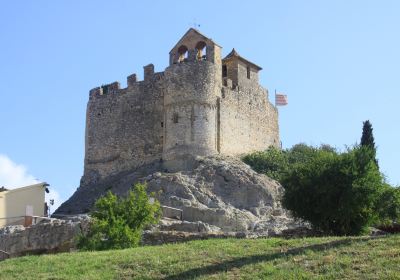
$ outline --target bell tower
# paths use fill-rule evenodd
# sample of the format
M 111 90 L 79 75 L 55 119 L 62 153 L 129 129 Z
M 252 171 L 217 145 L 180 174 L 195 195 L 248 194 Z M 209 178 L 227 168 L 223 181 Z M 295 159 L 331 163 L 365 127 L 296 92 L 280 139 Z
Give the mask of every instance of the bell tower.
M 170 65 L 165 71 L 165 80 L 166 92 L 164 96 L 164 134 L 163 157 L 168 169 L 178 169 L 188 162 L 188 158 L 198 155 L 203 156 L 212 155 L 218 153 L 219 134 L 218 117 L 218 99 L 221 93 L 222 81 L 221 70 L 221 47 L 195 29 L 190 28 L 172 49 L 169 54 L 170 58 Z

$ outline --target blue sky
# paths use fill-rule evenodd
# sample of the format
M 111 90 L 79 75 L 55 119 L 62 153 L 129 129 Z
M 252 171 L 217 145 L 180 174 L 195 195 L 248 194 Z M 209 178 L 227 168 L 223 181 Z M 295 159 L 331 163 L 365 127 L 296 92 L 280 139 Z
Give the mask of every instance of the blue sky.
M 0 78 L 1 90 L 0 185 L 19 185 L 35 179 L 47 181 L 62 200 L 68 198 L 78 186 L 83 170 L 85 113 L 89 89 L 103 84 L 119 80 L 124 87 L 128 75 L 135 73 L 143 78 L 143 66 L 153 62 L 157 71 L 162 71 L 168 64 L 168 52 L 194 22 L 200 25 L 199 30 L 223 46 L 223 55 L 228 54 L 233 47 L 244 57 L 263 67 L 260 83 L 272 93 L 276 90 L 288 94 L 289 106 L 279 108 L 281 139 L 285 148 L 300 142 L 315 145 L 328 143 L 341 149 L 360 141 L 362 122 L 368 119 L 372 122 L 381 170 L 392 184 L 400 184 L 400 175 L 397 168 L 400 156 L 398 147 L 400 115 L 397 109 L 400 103 L 400 35 L 400 1 L 218 1 L 121 1 L 9 1 L 0 2 Z

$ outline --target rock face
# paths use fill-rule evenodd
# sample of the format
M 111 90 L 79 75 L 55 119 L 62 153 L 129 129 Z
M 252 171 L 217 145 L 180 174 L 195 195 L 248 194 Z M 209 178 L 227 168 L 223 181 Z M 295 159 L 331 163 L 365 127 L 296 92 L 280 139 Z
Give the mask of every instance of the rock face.
M 277 182 L 255 172 L 242 162 L 232 158 L 223 158 L 209 157 L 207 158 L 197 158 L 193 171 L 184 171 L 173 173 L 165 173 L 157 172 L 145 178 L 148 184 L 149 190 L 158 193 L 158 198 L 162 205 L 183 209 L 183 220 L 194 222 L 199 221 L 218 227 L 225 231 L 252 231 L 262 228 L 257 224 L 273 219 L 288 222 L 285 211 L 281 207 L 280 200 L 284 190 Z
M 232 237 L 251 238 L 273 236 L 281 236 L 304 235 L 308 234 L 308 228 L 304 224 L 295 222 L 281 206 L 281 200 L 284 190 L 280 184 L 264 175 L 258 174 L 240 160 L 230 157 L 196 157 L 187 159 L 183 166 L 187 167 L 182 171 L 165 170 L 167 165 L 158 163 L 144 166 L 131 172 L 127 172 L 100 182 L 83 185 L 77 190 L 75 194 L 56 211 L 56 215 L 67 216 L 67 220 L 50 219 L 28 228 L 18 227 L 8 227 L 0 231 L 0 250 L 10 253 L 10 257 L 22 255 L 28 253 L 46 253 L 68 251 L 75 248 L 75 237 L 86 230 L 89 219 L 81 216 L 72 217 L 67 215 L 75 215 L 89 211 L 95 200 L 110 190 L 118 195 L 125 195 L 135 182 L 146 182 L 148 186 L 148 191 L 156 193 L 157 198 L 164 207 L 164 215 L 168 214 L 176 219 L 165 218 L 161 220 L 159 224 L 145 231 L 142 240 L 142 244 L 159 244 L 209 238 L 221 238 Z M 0 258 L 7 258 L 5 254 L 1 253 Z
M 218 229 L 224 232 L 257 232 L 275 236 L 284 230 L 299 226 L 288 215 L 287 211 L 283 209 L 280 202 L 284 189 L 280 184 L 264 175 L 258 174 L 247 165 L 235 158 L 229 157 L 196 157 L 190 161 L 190 167 L 187 171 L 171 172 L 159 169 L 154 166 L 148 169 L 147 176 L 141 176 L 147 172 L 142 169 L 128 174 L 124 174 L 112 181 L 102 182 L 96 185 L 82 187 L 65 203 L 55 212 L 59 214 L 75 214 L 84 212 L 90 208 L 95 200 L 109 190 L 119 195 L 124 195 L 135 182 L 147 182 L 149 192 L 155 192 L 162 205 L 182 209 L 183 220 L 189 222 L 201 222 L 214 230 Z
M 70 249 L 75 248 L 75 240 L 76 236 L 87 229 L 89 218 L 86 216 L 79 216 L 81 217 L 76 217 L 72 220 L 66 220 L 50 219 L 44 220 L 37 224 L 26 228 L 20 225 L 14 226 L 10 226 L 0 229 L 0 260 L 10 257 L 15 257 L 30 254 L 53 253 L 70 251 Z

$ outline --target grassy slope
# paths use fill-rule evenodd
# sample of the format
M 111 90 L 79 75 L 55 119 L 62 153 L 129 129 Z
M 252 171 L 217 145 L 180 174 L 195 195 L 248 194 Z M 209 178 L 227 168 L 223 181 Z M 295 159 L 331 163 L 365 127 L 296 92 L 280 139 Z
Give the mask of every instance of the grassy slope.
M 374 238 L 365 237 L 355 238 L 341 237 L 296 239 L 288 240 L 275 238 L 254 240 L 234 239 L 218 239 L 159 246 L 150 246 L 131 249 L 100 252 L 76 253 L 23 257 L 0 262 L 0 279 L 136 279 L 246 279 L 308 279 L 312 278 L 329 279 L 400 279 L 400 234 L 386 237 Z

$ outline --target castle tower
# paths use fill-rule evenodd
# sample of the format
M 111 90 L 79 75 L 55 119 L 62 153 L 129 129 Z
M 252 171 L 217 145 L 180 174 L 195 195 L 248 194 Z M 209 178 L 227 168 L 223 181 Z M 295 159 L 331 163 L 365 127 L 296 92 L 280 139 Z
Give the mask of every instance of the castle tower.
M 126 88 L 121 88 L 118 82 L 103 85 L 90 91 L 87 109 L 86 126 L 84 175 L 81 183 L 89 185 L 107 178 L 145 166 L 158 166 L 163 169 L 174 170 L 190 168 L 191 159 L 195 156 L 207 156 L 217 154 L 237 156 L 254 151 L 267 149 L 271 145 L 280 147 L 278 120 L 278 110 L 268 101 L 268 91 L 259 84 L 258 79 L 259 66 L 242 57 L 234 50 L 221 60 L 221 47 L 212 40 L 191 27 L 169 52 L 169 65 L 163 72 L 156 72 L 153 64 L 144 65 L 143 80 L 138 80 L 136 74 L 128 75 Z
M 262 68 L 255 64 L 240 56 L 234 48 L 233 48 L 231 52 L 222 60 L 222 76 L 224 80 L 231 79 L 233 86 L 239 85 L 248 87 L 259 82 L 258 73 Z
M 170 64 L 165 71 L 165 81 L 166 91 L 164 97 L 164 130 L 163 159 L 167 162 L 182 162 L 190 155 L 200 155 L 205 156 L 219 153 L 219 115 L 218 104 L 222 83 L 220 46 L 191 27 L 170 52 Z

